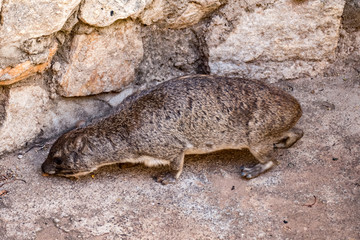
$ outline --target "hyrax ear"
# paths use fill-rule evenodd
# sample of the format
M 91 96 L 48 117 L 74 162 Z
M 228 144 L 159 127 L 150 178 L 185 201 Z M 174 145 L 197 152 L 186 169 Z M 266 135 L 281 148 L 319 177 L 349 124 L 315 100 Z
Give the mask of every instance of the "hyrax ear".
M 71 152 L 69 155 L 71 160 L 72 160 L 73 163 L 77 163 L 78 162 L 78 158 L 79 154 L 76 152 Z
M 84 136 L 81 135 L 77 136 L 74 142 L 75 150 L 78 152 L 83 152 L 86 147 L 87 143 L 87 138 Z

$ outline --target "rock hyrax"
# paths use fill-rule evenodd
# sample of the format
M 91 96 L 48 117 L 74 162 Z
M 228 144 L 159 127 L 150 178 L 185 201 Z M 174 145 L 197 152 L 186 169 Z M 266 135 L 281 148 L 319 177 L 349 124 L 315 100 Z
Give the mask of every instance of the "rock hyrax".
M 303 113 L 297 100 L 287 93 L 279 89 L 259 81 L 225 77 L 202 75 L 192 75 L 176 78 L 130 96 L 122 102 L 117 113 L 96 123 L 83 128 L 73 130 L 61 136 L 53 145 L 46 160 L 42 165 L 42 171 L 48 174 L 69 177 L 76 177 L 87 174 L 102 166 L 117 163 L 143 163 L 147 166 L 169 165 L 169 173 L 159 177 L 158 181 L 164 184 L 176 182 L 182 172 L 185 154 L 202 154 L 224 149 L 239 149 L 248 148 L 259 162 L 255 167 L 241 168 L 241 175 L 246 178 L 252 178 L 272 167 L 275 160 L 273 156 L 274 148 L 286 148 L 292 146 L 303 134 L 302 130 L 293 127 Z

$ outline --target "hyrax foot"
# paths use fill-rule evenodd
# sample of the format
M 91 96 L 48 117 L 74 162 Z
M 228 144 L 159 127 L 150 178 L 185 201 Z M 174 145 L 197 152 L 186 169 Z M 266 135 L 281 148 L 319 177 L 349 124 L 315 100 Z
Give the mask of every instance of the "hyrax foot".
M 176 179 L 174 175 L 170 173 L 164 173 L 166 174 L 162 174 L 156 177 L 156 181 L 162 184 L 163 185 L 172 184 L 176 183 Z
M 283 137 L 276 143 L 274 143 L 274 148 L 288 148 L 290 147 L 298 141 L 303 135 L 304 134 L 302 130 L 297 128 L 294 128 L 288 131 L 289 132 L 284 133 Z
M 270 161 L 264 164 L 258 164 L 252 167 L 247 167 L 241 166 L 241 176 L 246 178 L 249 179 L 254 178 L 258 176 L 262 173 L 271 168 L 274 164 L 272 161 Z
M 174 160 L 170 163 L 170 167 L 169 172 L 159 175 L 156 179 L 156 181 L 164 185 L 170 184 L 174 184 L 179 177 L 182 172 L 184 161 L 184 153 L 181 153 L 180 155 L 173 159 Z

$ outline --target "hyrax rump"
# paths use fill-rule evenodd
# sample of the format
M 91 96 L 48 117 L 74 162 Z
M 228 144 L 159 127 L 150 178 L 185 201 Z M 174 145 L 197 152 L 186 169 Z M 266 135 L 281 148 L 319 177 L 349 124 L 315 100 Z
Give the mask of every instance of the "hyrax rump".
M 302 114 L 301 107 L 295 98 L 283 91 L 260 81 L 205 75 L 193 75 L 173 79 L 128 97 L 121 104 L 117 113 L 96 123 L 83 128 L 73 130 L 61 136 L 53 145 L 46 160 L 42 165 L 42 171 L 48 174 L 69 177 L 76 177 L 87 174 L 102 166 L 117 163 L 143 163 L 147 166 L 169 165 L 169 172 L 159 177 L 158 181 L 164 184 L 175 182 L 182 172 L 185 154 L 202 154 L 224 149 L 240 149 L 247 148 L 260 163 L 250 168 L 241 168 L 241 175 L 246 178 L 252 178 L 272 167 L 275 160 L 273 156 L 274 148 L 288 148 L 304 135 L 302 130 L 293 128 Z

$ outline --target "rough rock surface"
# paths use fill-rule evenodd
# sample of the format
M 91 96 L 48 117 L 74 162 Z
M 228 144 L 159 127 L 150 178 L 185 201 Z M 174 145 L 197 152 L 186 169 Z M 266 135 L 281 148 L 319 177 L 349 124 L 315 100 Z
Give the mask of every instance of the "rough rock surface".
M 6 117 L 6 107 L 8 103 L 8 89 L 2 88 L 0 86 L 0 127 L 4 121 Z
M 38 73 L 42 72 L 49 67 L 52 59 L 57 50 L 58 46 L 55 42 L 52 47 L 49 49 L 42 47 L 42 51 L 40 52 L 28 46 L 27 51 L 35 57 L 31 59 L 33 60 L 28 60 L 22 63 L 17 64 L 14 68 L 9 66 L 3 69 L 0 69 L 0 86 L 5 85 L 9 85 L 30 77 Z
M 175 30 L 169 29 L 162 29 L 155 26 L 150 26 L 142 29 L 144 48 L 144 55 L 143 60 L 136 72 L 136 79 L 135 84 L 140 85 L 146 83 L 165 81 L 178 76 L 197 73 L 206 74 L 210 72 L 207 62 L 207 49 L 202 34 L 196 31 L 188 29 Z
M 141 14 L 139 18 L 142 23 L 146 25 L 150 25 L 154 23 L 159 22 L 161 26 L 166 27 L 177 29 L 188 27 L 197 23 L 204 17 L 218 8 L 227 1 L 225 0 L 200 0 L 192 1 L 186 0 L 176 1 L 154 0 L 150 6 Z
M 160 20 L 164 20 L 166 15 L 166 12 L 164 11 L 165 7 L 164 5 L 166 4 L 165 0 L 153 0 L 151 4 L 139 15 L 139 19 L 141 22 L 142 23 L 146 25 L 150 25 L 159 21 Z
M 199 22 L 203 17 L 212 12 L 216 9 L 221 6 L 224 1 L 214 0 L 199 0 L 195 1 L 189 1 L 184 12 L 180 13 L 182 14 L 171 22 L 170 27 L 175 28 L 184 28 L 195 24 Z
M 84 0 L 81 5 L 79 17 L 82 21 L 90 25 L 98 27 L 103 27 L 108 26 L 115 22 L 116 20 L 129 18 L 129 17 L 140 14 L 147 6 L 153 0 L 129 0 L 125 1 L 121 0 Z
M 348 0 L 345 5 L 343 17 L 343 24 L 340 30 L 340 36 L 338 44 L 336 51 L 336 59 L 334 63 L 325 70 L 324 75 L 326 76 L 337 76 L 341 75 L 345 81 L 349 80 L 351 81 L 355 81 L 359 79 L 360 69 L 360 7 L 360 0 Z
M 344 28 L 348 30 L 353 31 L 360 28 L 360 0 L 347 0 L 344 8 L 343 19 L 343 24 Z
M 2 1 L 0 15 L 0 69 L 11 65 L 20 63 L 23 59 L 27 59 L 27 57 L 21 49 L 21 44 L 25 41 L 29 39 L 50 35 L 55 32 L 59 31 L 72 13 L 72 12 L 80 2 L 80 0 L 72 0 L 68 1 L 62 0 L 43 0 L 39 1 L 31 0 L 27 1 L 11 0 Z
M 108 27 L 99 29 L 95 29 L 84 27 L 88 32 L 80 32 L 73 37 L 70 48 L 69 56 L 67 60 L 68 64 L 65 62 L 61 65 L 60 70 L 56 77 L 59 86 L 58 91 L 62 96 L 70 97 L 77 96 L 84 96 L 113 91 L 120 91 L 134 80 L 135 69 L 139 64 L 143 56 L 143 49 L 139 26 L 132 21 L 120 21 Z M 77 31 L 81 31 L 81 27 Z
M 207 40 L 209 48 L 209 64 L 212 73 L 243 76 L 249 78 L 278 80 L 283 79 L 291 79 L 303 76 L 314 76 L 320 74 L 334 57 L 339 35 L 340 22 L 344 4 L 344 0 L 324 1 L 319 0 L 309 1 L 295 1 L 275 0 L 255 1 L 243 2 L 231 1 L 211 20 Z
M 6 107 L 6 115 L 5 120 L 0 127 L 0 153 L 21 147 L 28 141 L 33 140 L 36 136 L 40 134 L 41 130 L 40 122 L 42 122 L 40 117 L 41 113 L 45 111 L 48 100 L 48 94 L 46 90 L 39 86 L 23 86 L 11 88 L 9 92 L 8 103 Z
M 77 180 L 41 176 L 40 167 L 48 152 L 49 146 L 36 148 L 27 153 L 25 149 L 3 157 L 0 163 L 0 238 L 12 240 L 19 239 L 88 239 L 92 240 L 129 239 L 172 239 L 176 240 L 191 239 L 318 239 L 336 240 L 343 239 L 351 240 L 360 239 L 358 220 L 360 216 L 359 200 L 360 196 L 360 158 L 360 131 L 359 78 L 355 81 L 344 81 L 341 76 L 334 78 L 299 79 L 279 85 L 297 97 L 302 105 L 304 113 L 298 125 L 305 131 L 304 137 L 290 149 L 278 151 L 277 158 L 280 164 L 260 177 L 247 181 L 240 178 L 239 171 L 240 164 L 249 164 L 253 160 L 248 152 L 223 152 L 202 156 L 187 156 L 184 169 L 178 184 L 163 186 L 155 182 L 152 177 L 166 169 L 156 168 L 151 169 L 138 166 L 130 168 L 106 167 L 96 172 L 93 177 L 87 176 Z

